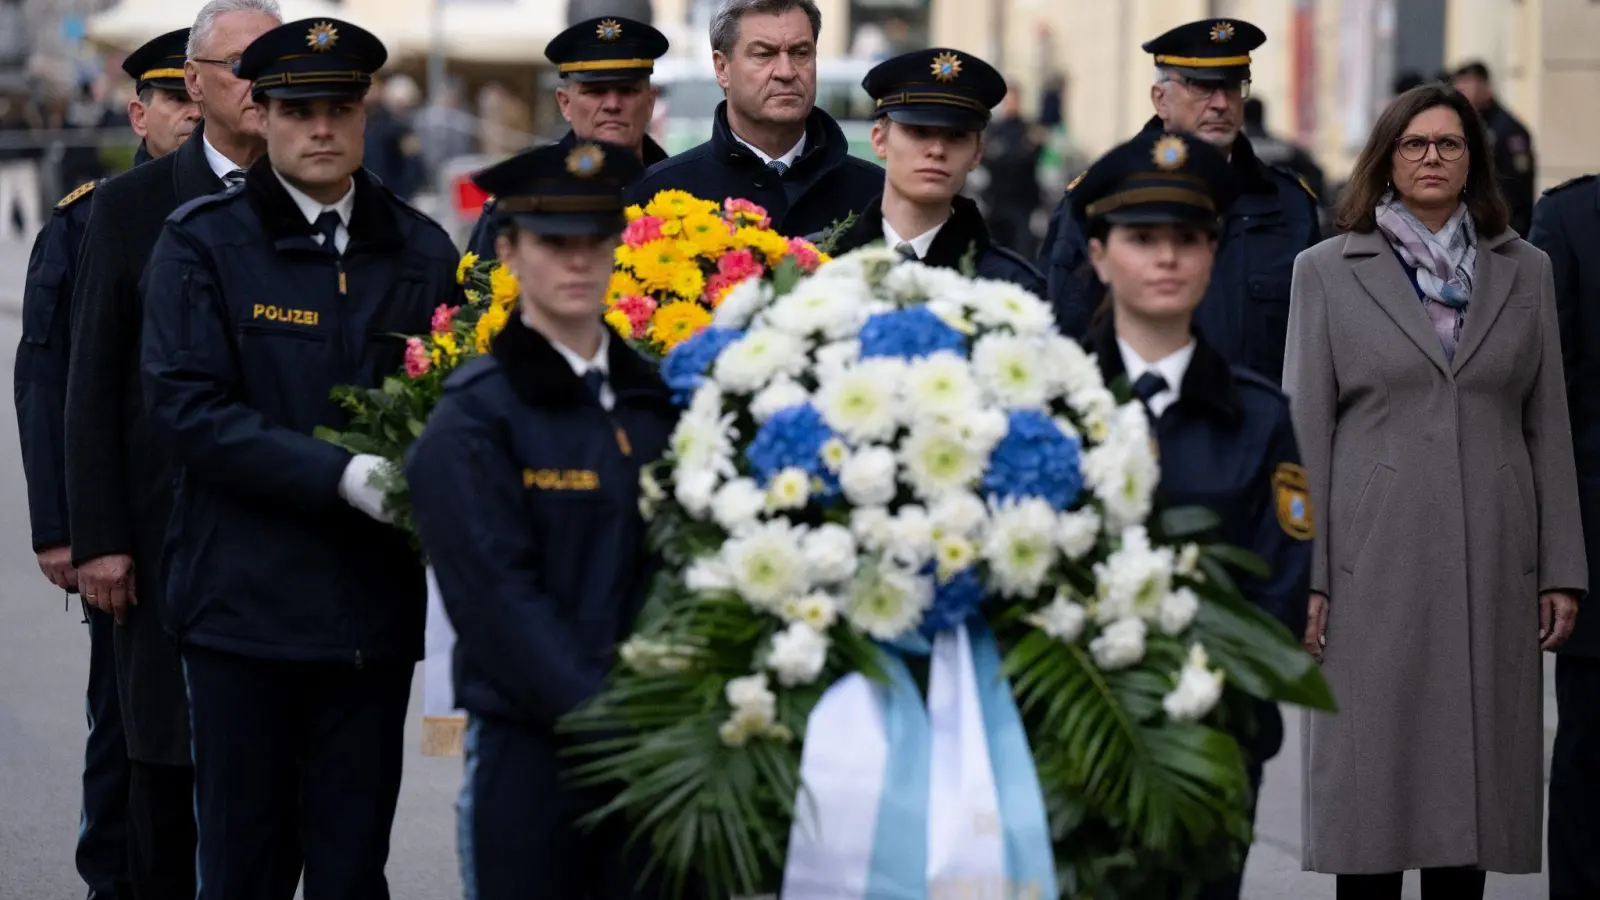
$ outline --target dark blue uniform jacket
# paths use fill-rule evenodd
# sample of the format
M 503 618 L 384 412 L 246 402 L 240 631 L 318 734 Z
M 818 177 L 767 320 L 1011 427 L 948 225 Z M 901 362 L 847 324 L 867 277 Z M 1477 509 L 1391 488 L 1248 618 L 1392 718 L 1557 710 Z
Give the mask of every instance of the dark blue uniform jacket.
M 349 419 L 329 395 L 337 385 L 377 386 L 402 367 L 405 335 L 427 333 L 436 306 L 456 302 L 456 250 L 444 231 L 360 172 L 344 257 L 314 241 L 314 232 L 264 159 L 251 169 L 243 188 L 190 203 L 169 217 L 141 284 L 146 303 L 141 374 L 151 418 L 171 442 L 179 471 L 174 517 L 167 539 L 168 626 L 187 642 L 253 657 L 309 661 L 420 660 L 426 595 L 420 563 L 402 535 L 347 506 L 337 490 L 350 454 L 311 435 L 318 426 L 343 427 Z
M 1272 567 L 1267 580 L 1235 573 L 1244 596 L 1282 623 L 1298 639 L 1305 633 L 1313 547 L 1309 534 L 1297 538 L 1298 524 L 1283 518 L 1289 511 L 1280 505 L 1279 475 L 1298 471 L 1301 460 L 1291 421 L 1288 401 L 1275 385 L 1245 368 L 1230 365 L 1200 336 L 1177 399 L 1156 422 L 1161 472 L 1157 503 L 1166 508 L 1197 506 L 1208 508 L 1222 518 L 1214 540 L 1258 554 Z M 1282 720 L 1275 703 L 1257 703 L 1256 732 L 1241 743 L 1257 765 L 1278 753 L 1283 737 Z M 1094 327 L 1090 349 L 1097 354 L 1107 385 L 1127 377 L 1113 330 L 1107 321 Z M 1304 520 L 1309 526 L 1312 516 L 1307 505 Z
M 1013 283 L 1042 298 L 1045 288 L 1044 278 L 1032 264 L 1011 250 L 994 244 L 985 221 L 975 202 L 963 196 L 954 198 L 952 215 L 935 238 L 922 262 L 928 265 L 960 271 L 964 262 L 971 259 L 976 277 Z M 839 255 L 876 243 L 884 242 L 881 195 L 869 203 L 835 245 L 834 254 Z
M 788 172 L 781 177 L 737 139 L 727 121 L 726 101 L 716 111 L 711 140 L 649 169 L 642 180 L 629 191 L 630 202 L 644 204 L 661 191 L 677 189 L 720 204 L 729 198 L 746 199 L 767 209 L 774 229 L 785 236 L 801 236 L 821 232 L 863 208 L 868 200 L 884 191 L 884 168 L 850 155 L 847 139 L 838 124 L 823 110 L 814 109 L 808 121 L 805 149 Z
M 541 732 L 598 691 L 645 595 L 645 525 L 638 510 L 640 468 L 660 458 L 676 419 L 668 391 L 649 365 L 613 334 L 610 345 L 610 382 L 617 400 L 608 414 L 551 343 L 513 316 L 487 357 L 474 361 L 453 376 L 421 439 L 410 449 L 406 469 L 417 521 L 457 639 L 454 651 L 455 700 L 467 712 L 524 722 Z
M 1245 366 L 1276 384 L 1281 383 L 1293 262 L 1297 254 L 1321 241 L 1315 200 L 1290 169 L 1259 163 L 1247 138 L 1241 135 L 1234 144 L 1230 160 L 1240 180 L 1241 192 L 1223 218 L 1221 238 L 1208 291 L 1195 315 L 1194 325 L 1231 364 Z M 1040 261 L 1048 282 L 1048 299 L 1054 307 L 1059 328 L 1064 334 L 1080 339 L 1088 333 L 1092 315 L 1104 295 L 1088 266 L 1086 227 L 1073 216 L 1069 189 L 1053 216 Z M 1158 118 L 1146 125 L 1146 131 L 1163 128 Z
M 36 238 L 30 254 L 23 295 L 22 336 L 15 359 L 14 388 L 23 466 L 27 484 L 33 547 L 36 552 L 70 543 L 65 466 L 65 406 L 70 355 L 71 303 L 80 248 L 92 208 L 92 193 L 97 181 L 79 187 L 60 202 Z M 148 150 L 142 142 L 133 160 L 136 166 L 151 159 Z
M 474 226 L 468 244 L 468 250 L 482 259 L 496 259 L 497 255 L 494 244 L 496 230 L 493 225 L 493 217 L 496 201 L 492 197 L 483 206 L 480 217 Z M 643 143 L 642 161 L 645 167 L 650 167 L 669 158 L 667 154 L 651 137 L 646 136 Z M 571 146 L 577 142 L 576 134 L 570 130 L 558 143 L 564 146 Z

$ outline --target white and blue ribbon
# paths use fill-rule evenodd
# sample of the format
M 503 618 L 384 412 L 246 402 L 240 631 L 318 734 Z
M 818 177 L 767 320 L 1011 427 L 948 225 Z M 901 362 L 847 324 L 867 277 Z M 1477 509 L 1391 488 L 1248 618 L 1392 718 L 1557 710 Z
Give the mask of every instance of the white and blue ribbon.
M 999 651 L 988 628 L 976 617 L 966 625 L 939 635 L 930 647 L 904 643 L 884 650 L 882 665 L 889 681 L 879 685 L 858 674 L 843 678 L 826 693 L 808 721 L 801 768 L 802 786 L 791 835 L 782 896 L 787 900 L 919 900 L 949 896 L 1048 898 L 1057 896 L 1053 851 L 1043 798 L 1022 722 L 1001 668 Z M 902 653 L 930 654 L 929 690 L 926 704 L 902 659 Z

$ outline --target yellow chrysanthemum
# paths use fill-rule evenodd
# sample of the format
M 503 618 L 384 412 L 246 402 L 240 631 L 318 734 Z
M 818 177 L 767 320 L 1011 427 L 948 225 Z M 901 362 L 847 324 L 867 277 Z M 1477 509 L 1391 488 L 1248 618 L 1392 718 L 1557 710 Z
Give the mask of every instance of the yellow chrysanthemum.
M 452 365 L 459 361 L 461 353 L 460 348 L 454 333 L 444 333 L 432 335 L 433 349 L 433 361 L 436 366 L 441 364 Z
M 618 270 L 632 269 L 636 256 L 636 250 L 624 243 L 619 245 L 614 252 L 614 267 Z
M 628 316 L 620 310 L 614 309 L 604 315 L 604 320 L 617 334 L 629 339 L 633 338 L 632 331 L 632 323 Z
M 726 221 L 719 216 L 708 214 L 697 214 L 686 218 L 682 224 L 684 239 L 694 243 L 700 256 L 714 260 L 720 257 L 724 252 L 733 247 L 734 237 Z
M 660 229 L 661 234 L 666 237 L 675 239 L 683 236 L 683 225 L 682 220 L 676 219 L 669 219 L 662 222 Z
M 674 294 L 686 300 L 698 301 L 706 290 L 706 279 L 700 268 L 694 265 L 688 265 L 680 268 L 675 272 L 670 290 Z
M 626 221 L 630 223 L 644 216 L 644 212 L 641 206 L 637 204 L 626 206 L 625 213 Z
M 469 252 L 463 256 L 459 263 L 456 278 L 458 284 L 464 284 L 467 274 L 472 267 L 476 265 L 479 259 L 477 254 Z
M 498 265 L 492 270 L 490 279 L 491 297 L 495 305 L 508 305 L 516 300 L 519 295 L 520 289 L 515 277 L 505 265 Z
M 614 273 L 610 281 L 607 294 L 606 303 L 608 308 L 613 307 L 625 297 L 632 296 L 642 296 L 645 292 L 642 285 L 628 272 L 619 270 Z
M 653 315 L 648 337 L 664 351 L 669 352 L 708 326 L 712 320 L 712 314 L 698 303 L 682 301 L 662 305 Z
M 492 340 L 505 326 L 509 319 L 510 311 L 509 307 L 495 306 L 486 311 L 476 323 L 474 335 L 474 346 L 479 354 L 484 354 L 489 352 Z
M 680 271 L 685 268 L 699 269 L 693 258 L 695 248 L 687 243 L 666 239 L 651 242 L 637 249 L 632 258 L 632 270 L 639 283 L 648 291 L 669 291 Z
M 762 255 L 767 265 L 773 265 L 789 253 L 788 241 L 776 232 L 747 226 L 737 230 L 734 243 L 737 247 L 750 249 Z
M 819 252 L 819 266 L 828 264 L 832 261 L 833 257 L 826 253 Z
M 712 213 L 718 208 L 717 204 L 702 200 L 687 192 L 674 190 L 659 192 L 644 209 L 645 214 L 668 220 L 681 219 L 696 213 Z

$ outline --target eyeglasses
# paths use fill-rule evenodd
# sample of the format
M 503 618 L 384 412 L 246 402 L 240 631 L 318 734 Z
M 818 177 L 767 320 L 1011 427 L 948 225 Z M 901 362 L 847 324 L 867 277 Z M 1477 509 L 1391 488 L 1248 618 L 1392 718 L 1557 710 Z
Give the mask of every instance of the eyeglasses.
M 1171 82 L 1183 87 L 1190 98 L 1196 101 L 1208 100 L 1215 94 L 1220 92 L 1229 99 L 1249 99 L 1252 83 L 1248 80 L 1233 82 L 1195 81 L 1176 75 L 1171 75 Z
M 203 63 L 225 67 L 232 74 L 237 75 L 238 67 L 240 63 L 241 56 L 234 56 L 224 60 L 215 59 L 195 58 L 190 61 L 198 63 Z
M 1467 150 L 1466 140 L 1460 136 L 1448 135 L 1436 138 L 1427 138 L 1416 135 L 1405 135 L 1395 141 L 1396 148 L 1402 159 L 1412 162 L 1422 161 L 1426 157 L 1430 147 L 1436 148 L 1440 159 L 1444 161 L 1455 161 L 1461 158 Z

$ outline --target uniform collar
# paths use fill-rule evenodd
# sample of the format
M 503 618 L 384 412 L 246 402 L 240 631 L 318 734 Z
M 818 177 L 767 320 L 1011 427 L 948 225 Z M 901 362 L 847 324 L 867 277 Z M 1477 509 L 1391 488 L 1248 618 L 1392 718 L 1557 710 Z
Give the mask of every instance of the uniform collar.
M 1226 427 L 1236 427 L 1243 422 L 1243 405 L 1231 370 L 1225 359 L 1208 343 L 1203 335 L 1196 331 L 1192 356 L 1182 377 L 1176 407 L 1210 417 Z M 1104 380 L 1108 387 L 1122 386 L 1127 389 L 1131 384 L 1111 319 L 1108 315 L 1103 321 L 1093 327 L 1086 342 L 1097 357 Z
M 1196 343 L 1193 339 L 1181 349 L 1153 362 L 1146 362 L 1131 346 L 1118 336 L 1116 342 L 1126 375 L 1131 383 L 1136 383 L 1146 372 L 1154 372 L 1166 382 L 1167 388 L 1149 399 L 1149 404 L 1152 413 L 1158 417 L 1181 397 L 1185 377 L 1190 366 L 1196 349 Z
M 242 168 L 216 149 L 208 137 L 202 131 L 200 135 L 204 150 L 206 162 L 219 180 L 225 181 L 227 176 L 231 173 Z
M 354 209 L 355 193 L 355 186 L 353 178 L 346 192 L 340 200 L 330 205 L 321 203 L 294 186 L 274 169 L 273 175 L 309 223 L 315 225 L 319 217 L 326 211 L 332 210 L 338 215 L 341 223 L 348 229 Z
M 267 232 L 276 244 L 303 242 L 308 248 L 317 246 L 314 239 L 316 231 L 307 215 L 272 168 L 269 159 L 264 156 L 247 172 L 246 188 Z M 383 191 L 362 168 L 353 175 L 353 189 L 345 199 L 351 204 L 347 226 L 349 241 L 346 253 L 364 247 L 396 248 L 405 244 L 397 213 L 385 197 Z
M 909 243 L 920 260 L 926 258 L 933 243 L 944 227 L 943 223 L 924 233 L 914 238 L 907 239 L 899 235 L 885 217 L 883 221 L 882 230 L 886 244 L 891 249 L 895 249 L 902 243 Z
M 969 258 L 975 265 L 991 249 L 992 241 L 981 212 L 973 200 L 959 195 L 953 199 L 951 217 L 930 237 L 926 250 L 914 243 L 924 264 L 958 271 Z M 859 214 L 836 248 L 838 255 L 885 240 L 887 233 L 883 217 L 881 195 L 872 200 Z
M 557 407 L 594 404 L 593 395 L 583 382 L 573 362 L 574 356 L 587 367 L 588 363 L 575 354 L 568 355 L 538 332 L 528 327 L 519 316 L 511 316 L 505 328 L 492 340 L 491 353 L 505 371 L 513 389 L 524 402 L 532 406 Z M 651 365 L 620 340 L 608 340 L 605 352 L 605 370 L 619 403 L 629 398 L 670 408 L 670 395 Z
M 566 361 L 573 371 L 580 379 L 590 371 L 597 371 L 609 380 L 610 372 L 609 350 L 611 341 L 611 332 L 609 328 L 602 328 L 600 345 L 592 358 L 585 358 L 559 341 L 550 340 L 551 345 Z M 528 325 L 527 321 L 523 318 L 523 324 Z

